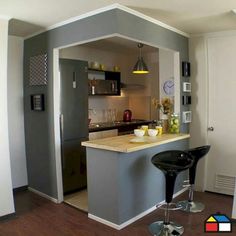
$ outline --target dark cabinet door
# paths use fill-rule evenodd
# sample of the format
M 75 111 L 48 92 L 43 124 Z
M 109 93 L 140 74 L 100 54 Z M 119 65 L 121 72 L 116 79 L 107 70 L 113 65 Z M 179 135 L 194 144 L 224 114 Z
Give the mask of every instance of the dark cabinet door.
M 60 59 L 60 66 L 61 88 L 61 101 L 62 125 L 62 140 L 70 140 L 77 139 L 81 137 L 88 137 L 88 79 L 87 68 L 88 64 L 86 61 L 66 59 Z
M 118 72 L 106 71 L 105 74 L 105 78 L 107 81 L 111 81 L 113 83 L 110 83 L 111 93 L 111 94 L 120 96 L 120 72 Z
M 87 185 L 86 161 L 86 148 L 82 146 L 81 147 L 81 142 L 87 140 L 86 136 L 85 138 L 81 138 L 76 140 L 70 141 L 64 141 L 62 148 L 62 161 L 63 183 L 63 187 L 64 193 L 68 193 L 79 189 L 85 188 Z
M 88 87 L 89 95 L 92 96 L 98 96 L 102 95 L 111 96 L 119 96 L 121 92 L 120 89 L 120 72 L 106 71 L 91 69 L 90 67 L 89 72 L 92 76 L 93 74 L 94 79 L 89 79 L 89 89 Z M 100 79 L 96 79 L 99 74 Z

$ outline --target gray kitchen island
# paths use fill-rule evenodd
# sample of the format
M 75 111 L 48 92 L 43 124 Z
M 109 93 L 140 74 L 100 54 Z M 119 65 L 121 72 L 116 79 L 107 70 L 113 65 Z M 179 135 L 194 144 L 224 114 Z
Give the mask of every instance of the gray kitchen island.
M 184 150 L 188 148 L 190 134 L 164 134 L 154 137 L 146 137 L 138 138 L 133 135 L 126 135 L 88 141 L 82 143 L 83 146 L 86 146 L 87 158 L 87 175 L 88 197 L 88 217 L 117 229 L 121 229 L 149 213 L 156 209 L 156 205 L 164 200 L 165 196 L 165 181 L 163 173 L 153 166 L 151 162 L 152 156 L 162 151 L 175 149 Z M 178 176 L 175 187 L 175 196 L 183 192 L 182 183 L 186 176 L 186 171 Z

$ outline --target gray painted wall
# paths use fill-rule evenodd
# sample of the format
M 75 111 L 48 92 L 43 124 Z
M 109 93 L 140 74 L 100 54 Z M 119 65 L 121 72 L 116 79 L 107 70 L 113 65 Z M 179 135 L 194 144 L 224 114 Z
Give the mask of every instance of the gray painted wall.
M 130 153 L 121 153 L 103 150 L 99 149 L 87 148 L 88 191 L 88 195 L 89 213 L 91 214 L 119 225 L 127 221 L 141 213 L 149 209 L 165 199 L 165 181 L 164 174 L 151 163 L 151 159 L 156 153 L 167 150 L 186 149 L 188 148 L 188 140 L 182 140 L 167 144 Z M 182 183 L 186 176 L 187 172 L 183 172 L 178 175 L 175 186 L 175 192 L 176 192 L 182 189 Z
M 188 39 L 183 36 L 130 14 L 119 9 L 115 9 L 92 16 L 51 30 L 24 41 L 24 100 L 25 122 L 26 149 L 29 186 L 57 199 L 56 171 L 54 145 L 53 106 L 53 49 L 85 40 L 91 40 L 95 38 L 117 33 L 139 40 L 161 47 L 172 49 L 180 52 L 180 61 L 188 59 Z M 48 82 L 47 86 L 29 86 L 29 58 L 33 56 L 43 53 L 48 53 Z M 36 93 L 44 93 L 46 104 L 44 112 L 34 112 L 30 110 L 30 95 Z M 182 126 L 182 131 L 188 131 L 188 126 Z

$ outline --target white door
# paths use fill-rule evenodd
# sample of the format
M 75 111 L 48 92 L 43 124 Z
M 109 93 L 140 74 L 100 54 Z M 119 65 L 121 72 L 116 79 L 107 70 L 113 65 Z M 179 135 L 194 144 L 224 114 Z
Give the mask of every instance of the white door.
M 207 158 L 207 173 L 206 190 L 221 193 L 233 195 L 235 183 L 236 169 L 236 36 L 231 36 L 227 37 L 208 38 L 208 57 L 209 79 L 209 113 L 208 126 L 213 128 L 213 131 L 208 130 L 208 136 L 209 144 L 211 144 L 211 149 Z

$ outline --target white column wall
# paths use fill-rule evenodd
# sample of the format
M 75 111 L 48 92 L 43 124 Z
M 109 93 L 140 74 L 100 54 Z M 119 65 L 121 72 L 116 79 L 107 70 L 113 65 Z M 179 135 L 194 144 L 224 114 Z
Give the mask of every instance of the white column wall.
M 198 37 L 194 37 L 189 39 L 189 58 L 191 65 L 191 79 L 192 93 L 191 91 L 192 101 L 191 107 L 192 113 L 192 123 L 190 123 L 190 136 L 191 134 L 190 143 L 190 147 L 194 147 L 201 146 L 207 144 L 207 130 L 208 116 L 207 118 L 208 110 L 207 104 L 208 102 L 208 89 L 207 66 L 207 54 L 205 40 L 206 39 L 202 36 Z M 205 177 L 206 158 L 199 161 L 197 170 L 195 186 L 196 190 L 204 191 L 205 185 Z
M 7 52 L 8 46 L 8 20 L 4 19 L 0 19 L 0 109 L 0 151 L 0 158 L 1 162 L 0 167 L 0 217 L 14 212 L 14 206 L 12 188 L 11 171 L 10 162 L 9 145 L 8 122 L 7 99 L 7 56 L 8 50 Z
M 28 185 L 27 175 L 26 162 L 25 144 L 24 121 L 23 96 L 23 38 L 14 36 L 9 36 L 8 43 L 8 93 L 8 108 L 9 142 L 10 150 L 11 172 L 13 188 L 16 188 Z
M 160 89 L 160 98 L 167 97 L 169 96 L 164 93 L 163 86 L 165 81 L 174 78 L 174 52 L 166 50 L 160 49 L 159 50 L 159 77 L 160 85 L 159 83 Z
M 175 66 L 179 67 L 176 62 L 180 62 L 179 61 L 177 57 L 179 55 L 175 53 L 175 52 L 162 49 L 159 49 L 159 86 L 160 100 L 165 97 L 175 98 L 177 97 L 178 98 L 180 93 L 180 89 L 179 85 L 180 81 L 179 74 L 179 70 Z M 175 86 L 175 92 L 173 96 L 166 95 L 163 88 L 164 84 L 167 80 L 174 80 Z M 179 113 L 180 109 L 180 103 L 179 98 L 178 100 L 174 107 L 174 111 L 175 113 Z M 160 112 L 160 117 L 161 119 L 166 116 L 163 116 L 162 112 Z
M 236 31 L 222 32 L 214 33 L 197 37 L 190 38 L 189 43 L 189 54 L 192 72 L 191 80 L 192 84 L 192 122 L 190 126 L 190 136 L 191 134 L 190 143 L 191 147 L 199 146 L 207 144 L 208 109 L 208 85 L 209 87 L 208 78 L 208 64 L 207 55 L 208 51 L 206 41 L 210 37 L 220 37 L 223 39 L 228 36 L 236 34 Z M 196 190 L 205 190 L 206 168 L 206 157 L 199 161 L 196 178 Z M 232 210 L 232 218 L 236 219 L 236 185 L 235 187 L 234 198 Z M 224 63 L 228 63 L 227 61 Z

